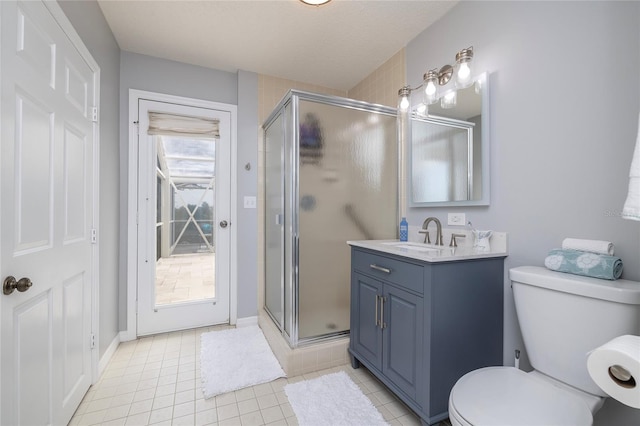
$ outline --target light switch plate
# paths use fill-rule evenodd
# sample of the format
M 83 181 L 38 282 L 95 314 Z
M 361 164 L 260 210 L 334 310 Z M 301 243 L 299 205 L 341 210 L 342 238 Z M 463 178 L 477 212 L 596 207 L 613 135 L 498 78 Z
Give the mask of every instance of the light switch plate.
M 466 223 L 466 217 L 465 213 L 448 213 L 448 225 L 459 226 L 464 226 Z
M 257 204 L 255 196 L 244 196 L 244 208 L 256 209 L 256 204 Z

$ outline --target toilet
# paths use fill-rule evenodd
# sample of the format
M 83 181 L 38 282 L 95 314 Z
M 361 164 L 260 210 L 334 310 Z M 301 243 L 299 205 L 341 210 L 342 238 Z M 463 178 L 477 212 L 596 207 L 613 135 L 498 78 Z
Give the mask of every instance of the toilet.
M 487 367 L 472 371 L 460 378 L 452 388 L 449 399 L 449 418 L 453 426 L 486 425 L 591 425 L 595 414 L 602 406 L 607 395 L 592 381 L 587 369 L 587 357 L 589 352 L 618 336 L 627 334 L 640 335 L 640 283 L 626 280 L 610 281 L 555 272 L 541 267 L 524 266 L 511 269 L 509 274 L 512 285 L 517 315 L 528 356 L 534 370 L 528 373 L 513 367 Z

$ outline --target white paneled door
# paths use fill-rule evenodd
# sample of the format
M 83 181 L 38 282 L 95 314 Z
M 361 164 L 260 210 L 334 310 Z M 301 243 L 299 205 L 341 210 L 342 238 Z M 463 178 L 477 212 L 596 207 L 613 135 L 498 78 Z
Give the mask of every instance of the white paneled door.
M 0 5 L 1 29 L 1 46 L 0 223 L 0 270 L 4 293 L 0 295 L 1 337 L 0 345 L 0 380 L 1 386 L 0 423 L 4 425 L 66 425 L 91 384 L 91 347 L 93 257 L 95 250 L 91 242 L 94 223 L 94 155 L 97 124 L 93 120 L 93 107 L 97 101 L 97 77 L 95 65 L 88 64 L 68 34 L 69 25 L 57 5 L 34 1 L 25 2 L 1 1 Z

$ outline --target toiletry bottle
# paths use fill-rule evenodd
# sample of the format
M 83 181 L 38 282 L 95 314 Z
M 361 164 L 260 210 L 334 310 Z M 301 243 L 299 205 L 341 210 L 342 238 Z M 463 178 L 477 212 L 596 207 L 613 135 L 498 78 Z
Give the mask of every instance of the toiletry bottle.
M 399 226 L 399 235 L 400 241 L 404 242 L 408 241 L 408 224 L 405 217 L 402 217 L 402 219 Z

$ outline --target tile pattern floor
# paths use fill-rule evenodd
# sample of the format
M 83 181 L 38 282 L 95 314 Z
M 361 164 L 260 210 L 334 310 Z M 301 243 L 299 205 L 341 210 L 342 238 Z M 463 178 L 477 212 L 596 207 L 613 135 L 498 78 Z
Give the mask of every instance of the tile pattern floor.
M 213 298 L 215 294 L 215 276 L 214 272 L 215 253 L 197 254 L 191 254 L 174 255 L 167 258 L 160 258 L 156 263 L 156 304 L 168 304 L 176 302 L 182 302 L 207 298 Z
M 220 426 L 297 425 L 297 420 L 283 389 L 286 384 L 313 378 L 340 370 L 346 371 L 377 408 L 388 423 L 395 426 L 420 425 L 419 419 L 364 368 L 355 370 L 347 365 L 287 379 L 283 378 L 267 383 L 224 394 L 205 400 L 201 390 L 200 367 L 200 333 L 229 328 L 228 326 L 217 326 L 151 336 L 120 344 L 116 352 L 99 381 L 90 389 L 70 422 L 73 426 L 98 424 L 107 425 L 216 425 Z M 318 425 L 324 424 L 320 418 Z

